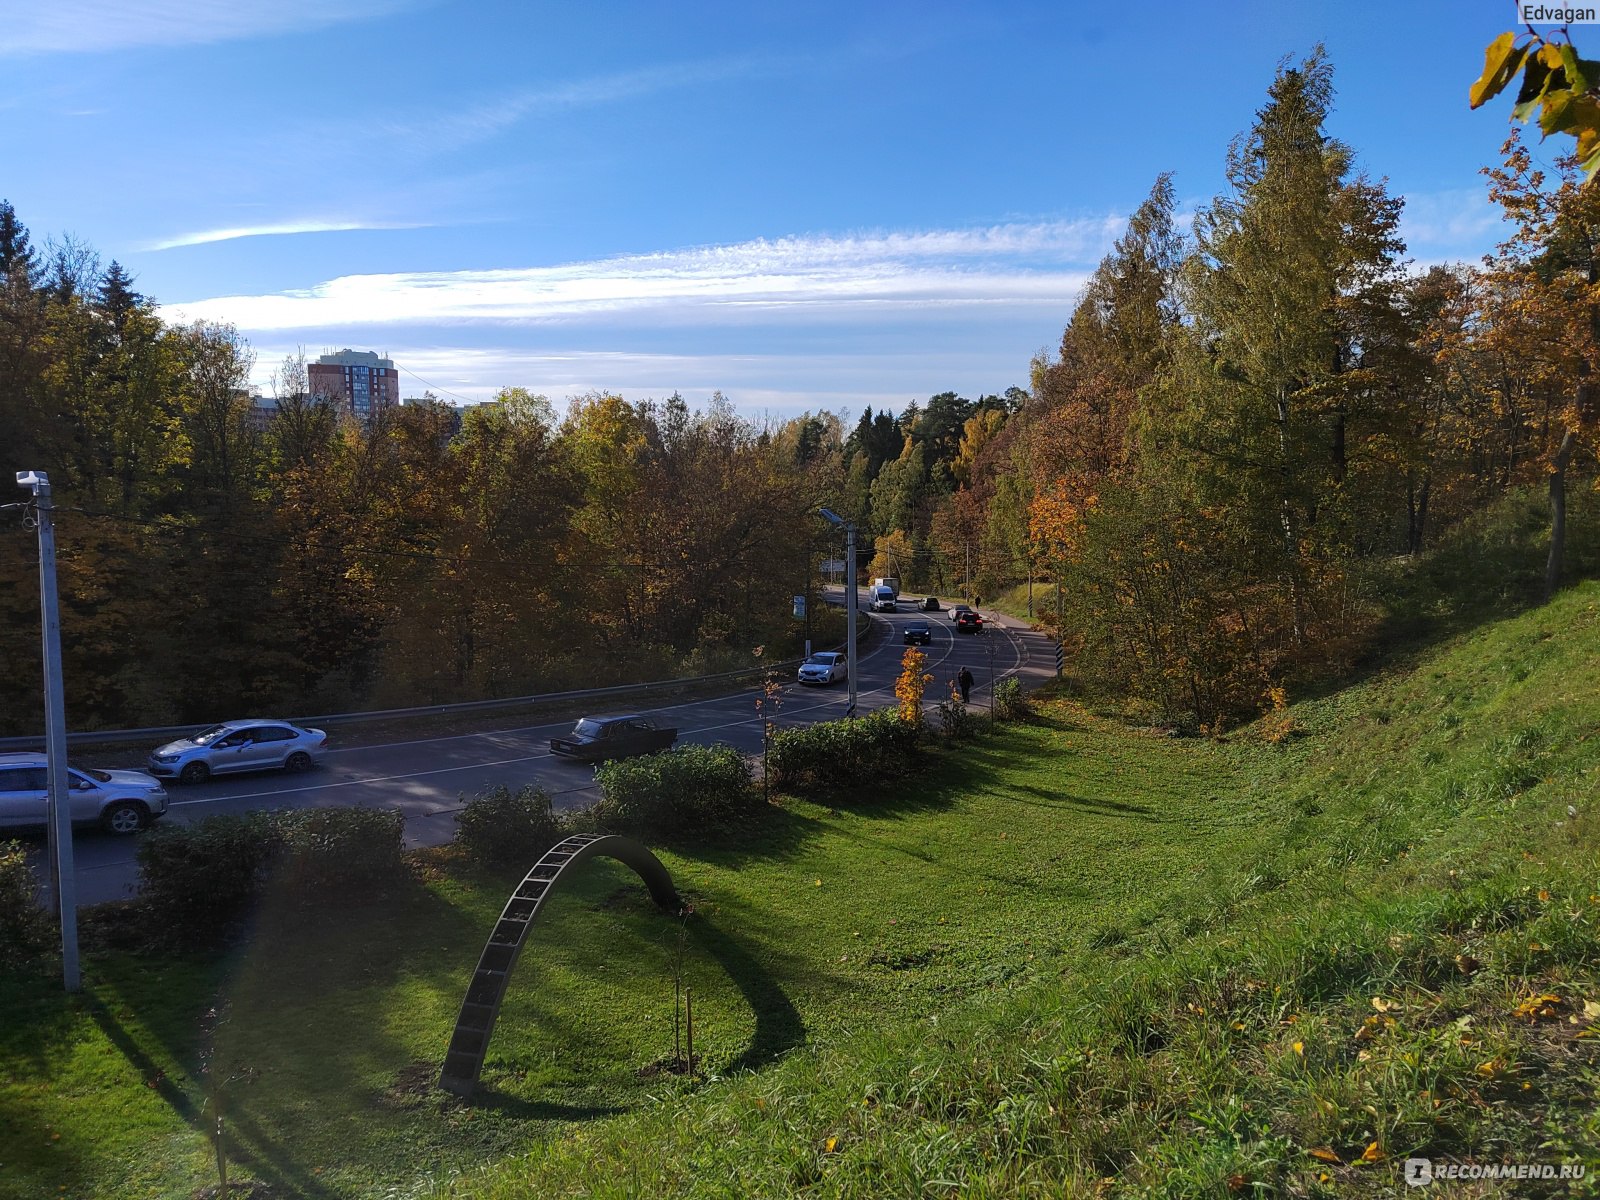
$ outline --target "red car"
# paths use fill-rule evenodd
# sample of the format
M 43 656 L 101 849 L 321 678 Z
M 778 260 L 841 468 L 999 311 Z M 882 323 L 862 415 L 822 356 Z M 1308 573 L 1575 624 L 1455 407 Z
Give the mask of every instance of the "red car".
M 956 620 L 956 632 L 961 633 L 977 634 L 983 632 L 983 620 L 979 613 L 970 610 L 959 613 Z

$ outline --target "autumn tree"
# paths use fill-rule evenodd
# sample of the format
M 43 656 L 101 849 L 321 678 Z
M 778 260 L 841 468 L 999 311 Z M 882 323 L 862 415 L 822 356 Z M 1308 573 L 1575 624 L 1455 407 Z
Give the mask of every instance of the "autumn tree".
M 1492 198 L 1500 205 L 1513 229 L 1485 273 L 1478 338 L 1486 349 L 1517 365 L 1519 404 L 1516 419 L 1532 443 L 1528 461 L 1545 477 L 1550 509 L 1550 539 L 1544 581 L 1546 599 L 1561 585 L 1565 549 L 1568 477 L 1575 463 L 1594 454 L 1600 399 L 1600 190 L 1581 182 L 1575 158 L 1563 159 L 1553 180 L 1534 167 L 1530 154 L 1515 134 L 1506 144 L 1504 165 L 1489 170 Z

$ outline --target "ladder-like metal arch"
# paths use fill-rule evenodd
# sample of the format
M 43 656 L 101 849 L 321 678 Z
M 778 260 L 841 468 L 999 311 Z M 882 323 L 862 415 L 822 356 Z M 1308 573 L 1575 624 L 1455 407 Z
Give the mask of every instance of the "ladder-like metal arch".
M 476 1087 L 509 979 L 533 924 L 555 886 L 583 861 L 598 855 L 610 857 L 633 869 L 643 880 L 657 906 L 673 914 L 681 912 L 683 904 L 666 869 L 650 850 L 632 839 L 613 835 L 574 835 L 546 851 L 513 892 L 488 939 L 462 1003 L 440 1076 L 440 1086 L 453 1094 L 470 1099 Z

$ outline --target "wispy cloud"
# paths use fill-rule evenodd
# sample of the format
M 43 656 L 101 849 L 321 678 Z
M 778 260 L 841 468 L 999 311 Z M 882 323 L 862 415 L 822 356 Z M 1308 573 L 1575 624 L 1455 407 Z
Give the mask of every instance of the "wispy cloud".
M 886 353 L 874 345 L 821 353 L 644 353 L 622 350 L 530 350 L 504 346 L 471 347 L 404 342 L 384 345 L 383 352 L 402 368 L 402 394 L 413 397 L 427 390 L 450 402 L 469 403 L 491 399 L 502 387 L 524 386 L 555 401 L 596 389 L 621 393 L 629 398 L 664 397 L 677 391 L 695 403 L 721 390 L 749 416 L 766 411 L 779 414 L 869 406 L 900 408 L 914 398 L 950 388 L 969 394 L 998 391 L 1026 377 L 1028 349 L 1004 345 L 950 346 L 910 353 Z M 305 348 L 292 342 L 258 346 L 256 387 L 269 390 L 272 368 Z
M 1086 272 L 1122 226 L 1121 217 L 1077 221 L 1002 225 L 977 229 L 884 233 L 845 237 L 787 237 L 545 267 L 342 276 L 305 290 L 266 295 L 221 297 L 167 306 L 171 319 L 228 321 L 246 330 L 273 331 L 376 325 L 408 325 L 447 322 L 536 322 L 574 319 L 589 314 L 645 310 L 702 320 L 775 310 L 900 311 L 933 307 L 1062 305 L 1080 290 Z
M 406 0 L 227 0 L 223 3 L 191 0 L 52 0 L 7 8 L 5 34 L 0 39 L 0 56 L 96 52 L 143 46 L 192 45 L 313 29 L 385 14 L 405 6 Z
M 139 248 L 146 251 L 158 251 L 255 237 L 366 230 L 393 230 L 425 228 L 430 226 L 417 222 L 386 222 L 376 221 L 307 219 L 250 226 L 223 228 L 187 233 L 149 242 Z
M 1502 234 L 1504 216 L 1482 187 L 1431 192 L 1414 192 L 1406 195 L 1400 231 L 1411 251 L 1423 258 L 1474 258 L 1489 251 Z
M 565 111 L 626 102 L 670 91 L 754 76 L 769 78 L 784 69 L 784 65 L 769 59 L 750 57 L 731 57 L 703 61 L 674 63 L 515 90 L 478 101 L 451 112 L 361 120 L 358 126 L 336 121 L 298 134 L 302 150 L 307 140 L 342 152 L 356 135 L 365 143 L 379 137 L 405 146 L 408 155 L 458 149 L 485 141 L 528 120 Z

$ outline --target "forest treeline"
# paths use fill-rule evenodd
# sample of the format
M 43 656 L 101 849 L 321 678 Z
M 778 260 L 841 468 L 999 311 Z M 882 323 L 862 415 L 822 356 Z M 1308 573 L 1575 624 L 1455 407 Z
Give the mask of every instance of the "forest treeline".
M 442 702 L 748 664 L 755 646 L 791 650 L 804 632 L 789 608 L 839 542 L 814 512 L 826 503 L 859 523 L 870 574 L 897 574 L 908 588 L 988 597 L 1023 579 L 1049 584 L 1038 611 L 1070 647 L 1075 672 L 1165 719 L 1211 727 L 1282 701 L 1283 691 L 1344 672 L 1402 608 L 1463 602 L 1469 592 L 1546 595 L 1591 554 L 1600 333 L 1600 188 L 1581 186 L 1572 163 L 1546 173 L 1514 137 L 1489 175 L 1489 198 L 1506 216 L 1504 245 L 1482 264 L 1414 268 L 1398 233 L 1402 204 L 1326 131 L 1333 71 L 1321 53 L 1279 71 L 1251 127 L 1226 151 L 1226 190 L 1185 222 L 1164 174 L 1087 284 L 1058 346 L 1031 363 L 1029 386 L 971 399 L 949 392 L 853 422 L 826 411 L 758 425 L 717 396 L 701 407 L 591 393 L 555 406 L 518 388 L 463 417 L 435 402 L 394 408 L 363 424 L 307 390 L 303 360 L 286 360 L 274 379 L 280 414 L 258 432 L 249 419 L 250 350 L 229 327 L 164 325 L 124 271 L 69 240 L 37 249 L 8 205 L 0 206 L 0 438 L 15 466 L 48 469 L 58 489 L 66 689 L 73 726 L 156 724 L 240 714 Z M 0 693 L 0 729 L 38 728 L 36 552 L 20 525 L 0 541 L 4 652 L 13 686 Z M 1434 547 L 1498 521 L 1525 521 L 1537 496 L 1541 565 L 1531 580 L 1492 556 L 1472 561 L 1430 599 L 1412 586 Z

